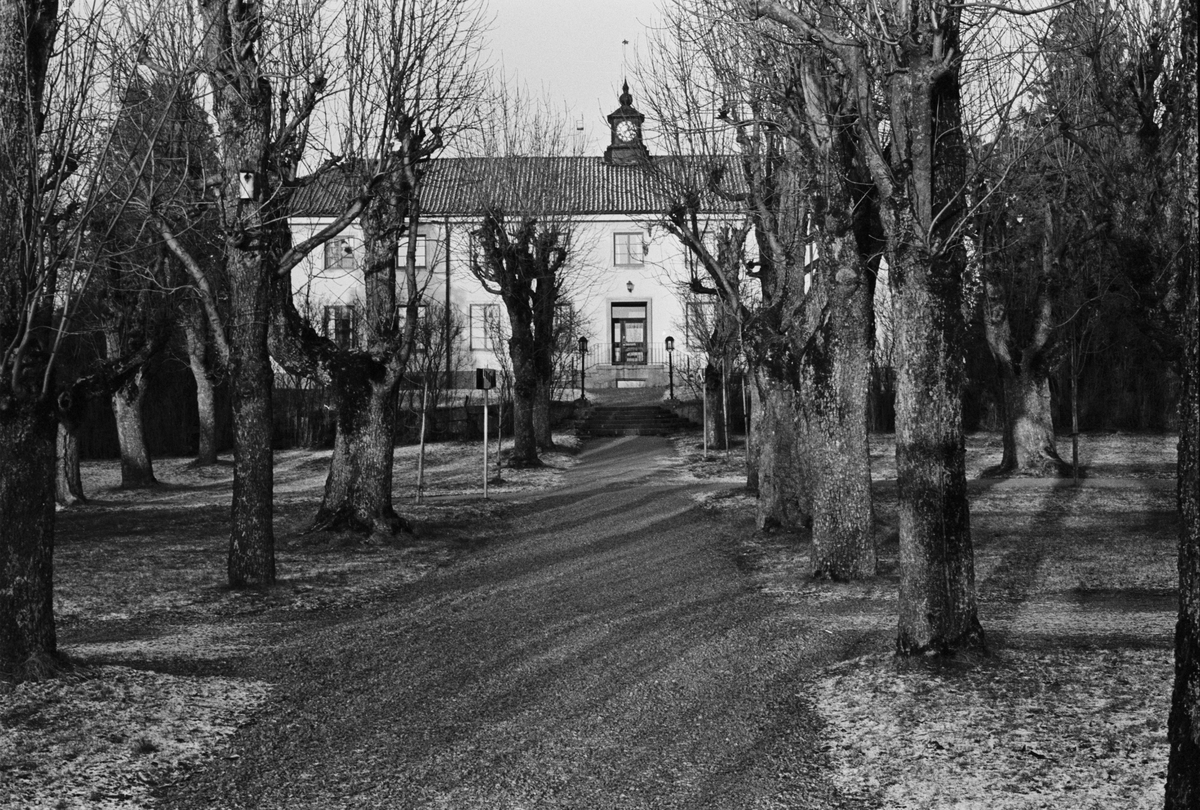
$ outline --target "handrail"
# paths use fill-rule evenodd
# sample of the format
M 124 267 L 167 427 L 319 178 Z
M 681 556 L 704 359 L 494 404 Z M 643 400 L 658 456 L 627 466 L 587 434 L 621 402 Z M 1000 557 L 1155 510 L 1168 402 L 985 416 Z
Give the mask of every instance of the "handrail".
M 585 368 L 589 370 L 598 367 L 660 367 L 665 368 L 669 365 L 670 359 L 664 346 L 660 344 L 653 344 L 633 349 L 626 347 L 618 354 L 614 352 L 612 343 L 589 343 L 586 357 Z M 700 352 L 689 352 L 683 349 L 675 348 L 673 362 L 677 369 L 684 368 L 690 358 L 693 366 L 705 356 Z M 574 362 L 578 363 L 578 353 Z

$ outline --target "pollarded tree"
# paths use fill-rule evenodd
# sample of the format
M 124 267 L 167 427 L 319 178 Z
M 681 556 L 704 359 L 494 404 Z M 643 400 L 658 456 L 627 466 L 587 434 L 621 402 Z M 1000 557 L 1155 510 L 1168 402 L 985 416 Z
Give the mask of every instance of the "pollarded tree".
M 1166 810 L 1182 810 L 1200 804 L 1200 179 L 1197 119 L 1199 108 L 1197 84 L 1197 10 L 1195 2 L 1180 1 L 1179 56 L 1176 66 L 1173 125 L 1176 148 L 1174 164 L 1174 205 L 1177 209 L 1182 248 L 1174 268 L 1183 328 L 1182 376 L 1183 384 L 1180 406 L 1180 440 L 1178 450 L 1178 506 L 1180 514 L 1180 544 L 1178 562 L 1180 594 L 1175 640 L 1175 676 L 1168 730 L 1170 748 L 1166 788 Z
M 964 330 L 963 295 L 967 256 L 963 238 L 967 222 L 968 157 L 963 132 L 960 80 L 964 6 L 942 0 L 884 2 L 869 16 L 858 7 L 803 4 L 795 7 L 771 0 L 744 0 L 739 4 L 750 16 L 789 31 L 797 43 L 779 42 L 802 59 L 807 48 L 820 50 L 823 70 L 808 72 L 805 79 L 831 106 L 818 108 L 838 115 L 827 126 L 857 165 L 863 166 L 881 221 L 895 318 L 897 369 L 897 452 L 901 555 L 900 618 L 896 650 L 901 654 L 946 653 L 985 646 L 976 606 L 961 405 Z
M 1003 192 L 990 194 L 983 190 L 975 219 L 975 258 L 983 288 L 983 322 L 985 338 L 999 371 L 1003 412 L 1003 453 L 1000 465 L 988 474 L 1064 474 L 1070 469 L 1058 453 L 1053 423 L 1050 378 L 1066 353 L 1058 340 L 1066 327 L 1086 334 L 1101 298 L 1111 289 L 1112 265 L 1096 240 L 1106 229 L 1106 217 L 1095 203 L 1099 189 L 1086 178 L 1077 148 L 1034 124 L 1014 127 L 1006 147 L 990 149 L 989 162 L 1000 167 L 994 172 Z
M 0 118 L 5 123 L 0 139 L 0 673 L 5 677 L 36 677 L 53 671 L 56 665 L 52 562 L 54 532 L 56 423 L 60 413 L 73 413 L 76 394 L 85 381 L 58 378 L 58 366 L 90 269 L 95 267 L 93 233 L 112 149 L 113 118 L 132 67 L 124 62 L 134 50 L 106 27 L 103 6 L 71 6 L 60 11 L 57 3 L 8 0 L 0 7 Z M 96 373 L 117 381 L 139 357 L 111 361 Z
M 702 42 L 697 55 L 675 46 L 663 52 L 682 54 L 667 64 L 665 103 L 696 99 L 682 114 L 660 116 L 685 122 L 676 140 L 690 148 L 707 112 L 731 131 L 735 157 L 716 155 L 710 150 L 710 187 L 745 206 L 757 239 L 757 262 L 752 274 L 760 283 L 761 307 L 750 308 L 727 264 L 707 249 L 696 225 L 701 189 L 683 190 L 669 216 L 670 227 L 705 267 L 715 289 L 735 303 L 747 352 L 760 377 L 760 419 L 775 436 L 758 447 L 760 504 L 771 513 L 794 499 L 807 506 L 813 522 L 813 575 L 838 579 L 855 579 L 875 573 L 875 548 L 867 434 L 867 397 L 872 339 L 870 311 L 876 271 L 871 259 L 871 203 L 843 113 L 848 87 L 828 79 L 832 70 L 822 52 L 772 28 L 748 34 L 744 21 L 719 22 L 720 3 L 682 4 L 674 16 L 681 42 Z M 679 93 L 679 87 L 696 86 L 696 56 L 709 66 L 710 87 Z M 791 472 L 777 487 L 778 469 Z
M 230 4 L 203 0 L 197 6 L 202 67 L 210 98 L 218 156 L 217 172 L 203 186 L 213 193 L 221 236 L 217 254 L 223 257 L 229 299 L 226 308 L 219 307 L 216 290 L 202 262 L 179 235 L 169 219 L 153 208 L 149 216 L 165 242 L 181 261 L 202 300 L 216 340 L 228 348 L 227 362 L 233 410 L 234 456 L 233 500 L 227 571 L 231 586 L 270 586 L 276 578 L 273 525 L 272 414 L 273 373 L 268 348 L 268 330 L 279 289 L 305 256 L 345 229 L 370 204 L 373 182 L 347 192 L 343 212 L 314 236 L 294 245 L 287 217 L 295 191 L 338 163 L 331 158 L 306 177 L 300 170 L 313 136 L 314 114 L 329 88 L 325 68 L 328 46 L 318 4 L 300 0 L 282 0 L 268 8 L 258 2 Z
M 782 158 L 785 138 L 778 128 L 764 123 L 777 119 L 763 91 L 752 49 L 742 46 L 740 32 L 730 31 L 727 22 L 717 20 L 710 3 L 676 3 L 643 82 L 649 89 L 648 103 L 663 130 L 666 149 L 679 160 L 658 173 L 671 203 L 664 218 L 728 308 L 735 313 L 753 373 L 752 438 L 758 526 L 803 526 L 811 520 L 811 492 L 797 418 L 798 400 L 787 357 L 786 327 L 779 314 L 797 311 L 803 298 L 803 268 L 808 248 L 803 182 Z M 760 261 L 754 272 L 761 291 L 752 305 L 741 301 L 750 288 L 739 283 L 745 267 L 724 266 L 736 257 L 715 251 L 704 241 L 711 228 L 702 212 L 723 206 L 741 207 L 753 223 L 753 246 L 744 252 Z M 740 128 L 724 124 L 728 120 L 745 122 Z
M 383 540 L 407 525 L 392 506 L 392 475 L 397 391 L 411 357 L 417 349 L 421 313 L 431 276 L 418 269 L 416 232 L 429 162 L 470 123 L 484 90 L 478 63 L 484 25 L 481 8 L 475 0 L 355 0 L 346 7 L 347 116 L 341 144 L 349 153 L 363 156 L 344 165 L 341 172 L 351 186 L 372 188 L 370 203 L 359 217 L 363 240 L 361 263 L 363 286 L 358 346 L 342 346 L 296 327 L 299 320 L 293 312 L 277 318 L 272 350 L 287 366 L 288 342 L 304 355 L 303 361 L 330 385 L 336 417 L 334 448 L 322 503 L 313 521 L 314 529 L 351 529 Z
M 515 468 L 540 465 L 538 450 L 553 448 L 550 424 L 550 402 L 553 389 L 556 318 L 573 285 L 579 281 L 582 269 L 577 262 L 578 219 L 571 187 L 571 159 L 578 154 L 579 146 L 570 144 L 565 116 L 555 115 L 547 103 L 532 103 L 523 93 L 505 87 L 498 93 L 497 110 L 489 117 L 492 128 L 483 130 L 480 159 L 471 161 L 471 187 L 476 190 L 472 205 L 480 223 L 474 232 L 471 271 L 489 293 L 499 296 L 508 313 L 508 350 L 513 369 L 514 442 L 509 464 Z

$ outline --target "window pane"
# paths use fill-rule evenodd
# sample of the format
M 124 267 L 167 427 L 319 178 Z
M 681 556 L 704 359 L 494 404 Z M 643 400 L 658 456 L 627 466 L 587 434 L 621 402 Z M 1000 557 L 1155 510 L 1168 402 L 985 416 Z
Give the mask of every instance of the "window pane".
M 427 237 L 418 235 L 415 244 L 415 267 L 424 269 L 427 265 Z M 402 268 L 407 266 L 408 254 L 408 239 L 404 238 L 399 243 L 397 260 L 398 266 Z
M 494 350 L 494 340 L 497 331 L 500 327 L 500 310 L 498 304 L 470 304 L 470 349 L 475 350 Z
M 324 263 L 325 269 L 353 269 L 355 265 L 354 247 L 348 238 L 337 238 L 326 242 L 324 248 Z
M 614 235 L 614 265 L 643 265 L 642 238 L 641 233 L 619 233 Z

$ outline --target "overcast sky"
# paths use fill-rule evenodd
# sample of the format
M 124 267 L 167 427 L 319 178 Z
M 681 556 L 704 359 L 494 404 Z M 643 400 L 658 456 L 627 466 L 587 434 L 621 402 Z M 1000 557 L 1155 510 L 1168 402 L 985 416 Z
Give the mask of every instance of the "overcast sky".
M 608 144 L 607 123 L 603 117 L 617 108 L 622 78 L 622 40 L 628 40 L 629 73 L 633 74 L 636 49 L 645 46 L 648 26 L 653 26 L 658 15 L 656 0 L 489 0 L 488 6 L 496 21 L 490 36 L 496 64 L 502 63 L 510 75 L 514 72 L 535 93 L 542 91 L 552 100 L 562 100 L 570 107 L 577 126 L 582 121 L 590 148 L 598 153 Z M 640 89 L 635 85 L 631 89 L 637 107 Z

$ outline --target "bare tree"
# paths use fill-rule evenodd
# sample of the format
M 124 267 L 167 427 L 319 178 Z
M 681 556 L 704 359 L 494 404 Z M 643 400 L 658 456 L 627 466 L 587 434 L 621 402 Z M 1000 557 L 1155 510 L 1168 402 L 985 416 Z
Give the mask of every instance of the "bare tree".
M 555 113 L 548 104 L 533 102 L 521 92 L 505 86 L 498 94 L 497 106 L 481 139 L 482 158 L 471 162 L 471 188 L 476 189 L 472 206 L 480 221 L 474 239 L 471 271 L 489 293 L 499 296 L 507 310 L 510 335 L 507 343 L 514 374 L 514 446 L 508 463 L 515 468 L 539 465 L 538 450 L 553 447 L 550 425 L 550 403 L 554 380 L 555 324 L 560 302 L 566 301 L 572 283 L 579 283 L 582 269 L 578 260 L 579 219 L 570 183 L 574 175 L 571 159 L 578 157 L 580 145 L 571 142 L 565 116 Z
M 483 90 L 478 57 L 485 20 L 475 0 L 390 0 L 382 3 L 365 0 L 351 4 L 346 15 L 347 111 L 341 133 L 343 149 L 354 156 L 338 170 L 348 187 L 370 187 L 372 200 L 358 218 L 363 237 L 361 310 L 354 345 L 341 345 L 302 327 L 285 284 L 279 283 L 272 339 L 272 354 L 287 367 L 321 377 L 335 399 L 336 434 L 324 499 L 313 521 L 313 529 L 360 531 L 382 540 L 407 527 L 392 505 L 392 467 L 397 389 L 416 349 L 429 274 L 417 265 L 417 233 L 425 175 L 434 156 L 470 123 Z
M 483 90 L 479 68 L 479 43 L 485 24 L 476 0 L 390 0 L 383 2 L 353 2 L 347 14 L 349 126 L 344 137 L 350 152 L 367 151 L 374 159 L 349 166 L 359 183 L 375 182 L 373 202 L 360 217 L 364 242 L 362 348 L 351 357 L 342 352 L 327 366 L 336 404 L 337 432 L 324 499 L 313 523 L 315 529 L 351 528 L 386 537 L 405 525 L 391 505 L 395 393 L 415 347 L 429 275 L 419 276 L 416 254 L 423 182 L 430 159 L 470 121 Z M 398 258 L 397 244 L 407 247 Z
M 821 54 L 804 76 L 804 89 L 816 101 L 807 120 L 861 172 L 881 219 L 895 318 L 898 371 L 897 410 L 897 459 L 900 497 L 901 595 L 897 651 L 902 654 L 919 654 L 985 646 L 976 607 L 960 395 L 963 379 L 963 279 L 967 258 L 963 239 L 967 221 L 967 153 L 963 134 L 961 92 L 963 6 L 941 0 L 880 4 L 877 14 L 867 15 L 850 7 L 791 6 L 771 0 L 743 0 L 742 9 L 788 33 L 777 40 L 801 59 L 806 48 Z M 823 251 L 828 255 L 841 252 L 833 244 Z
M 841 114 L 845 89 L 824 79 L 831 70 L 821 52 L 792 39 L 779 43 L 769 29 L 753 37 L 741 25 L 713 22 L 720 3 L 700 4 L 701 22 L 693 22 L 696 5 L 679 7 L 674 17 L 683 41 L 703 43 L 698 55 L 709 65 L 710 89 L 663 96 L 700 101 L 693 109 L 662 117 L 687 122 L 677 141 L 691 148 L 693 132 L 715 123 L 701 120 L 706 112 L 730 130 L 737 158 L 709 154 L 709 188 L 744 205 L 754 224 L 758 255 L 752 274 L 759 282 L 762 306 L 752 309 L 741 289 L 737 265 L 706 246 L 697 215 L 705 188 L 685 185 L 668 217 L 669 225 L 706 270 L 713 290 L 733 305 L 751 361 L 758 372 L 761 426 L 787 443 L 763 441 L 757 449 L 759 462 L 760 522 L 789 517 L 791 503 L 798 502 L 813 518 L 813 575 L 847 580 L 874 574 L 875 556 L 866 419 L 871 340 L 870 317 L 875 271 L 871 258 L 870 203 Z M 671 89 L 696 83 L 695 60 L 684 53 L 664 65 Z
M 287 218 L 295 192 L 338 163 L 334 157 L 306 176 L 300 170 L 314 136 L 314 114 L 328 90 L 327 66 L 330 46 L 319 3 L 302 0 L 281 0 L 268 10 L 260 3 L 230 4 L 201 0 L 197 6 L 201 57 L 219 155 L 218 169 L 204 185 L 215 197 L 228 295 L 228 308 L 220 308 L 215 287 L 202 262 L 179 237 L 170 220 L 154 209 L 150 219 L 187 271 L 203 303 L 215 341 L 227 363 L 232 398 L 235 454 L 232 515 L 228 559 L 228 580 L 233 587 L 268 586 L 275 580 L 271 435 L 273 375 L 267 341 L 273 306 L 293 269 L 308 254 L 345 229 L 370 204 L 374 182 L 347 191 L 345 207 L 335 220 L 309 239 L 293 245 Z
M 1180 409 L 1180 440 L 1178 450 L 1178 503 L 1181 520 L 1179 560 L 1180 598 L 1175 643 L 1175 678 L 1168 730 L 1170 745 L 1165 805 L 1168 810 L 1180 810 L 1200 804 L 1200 370 L 1200 217 L 1200 187 L 1197 118 L 1199 107 L 1197 96 L 1197 4 L 1184 0 L 1180 3 L 1179 54 L 1176 70 L 1174 132 L 1179 147 L 1174 202 L 1177 209 L 1184 249 L 1174 268 L 1181 300 L 1184 351 L 1181 366 L 1183 385 Z
M 104 4 L 60 10 L 56 3 L 4 2 L 0 16 L 0 117 L 5 123 L 0 139 L 0 672 L 6 677 L 39 677 L 55 670 L 56 644 L 52 605 L 52 559 L 55 501 L 56 422 L 60 414 L 77 414 L 77 402 L 95 379 L 107 386 L 117 384 L 144 357 L 118 358 L 102 365 L 89 379 L 58 379 L 57 372 L 90 270 L 95 267 L 96 221 L 112 150 L 113 119 L 133 67 L 126 60 L 133 50 L 106 26 Z

